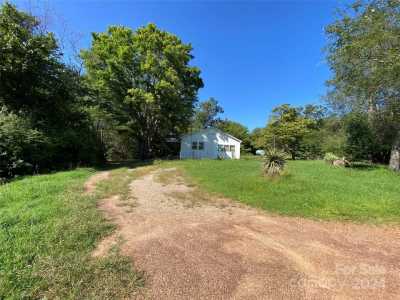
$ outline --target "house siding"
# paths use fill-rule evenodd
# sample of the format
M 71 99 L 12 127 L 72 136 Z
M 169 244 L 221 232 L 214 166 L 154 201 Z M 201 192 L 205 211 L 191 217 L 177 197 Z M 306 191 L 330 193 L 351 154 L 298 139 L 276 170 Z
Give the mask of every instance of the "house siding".
M 215 129 L 206 129 L 201 131 L 186 135 L 182 137 L 181 142 L 180 159 L 201 159 L 205 158 L 216 159 L 218 158 L 219 154 L 227 158 L 231 158 L 240 159 L 240 146 L 241 142 L 227 134 Z M 218 151 L 218 145 L 222 145 L 235 146 L 235 151 L 232 153 L 228 152 L 220 153 Z M 204 150 L 192 150 L 192 142 L 204 142 Z

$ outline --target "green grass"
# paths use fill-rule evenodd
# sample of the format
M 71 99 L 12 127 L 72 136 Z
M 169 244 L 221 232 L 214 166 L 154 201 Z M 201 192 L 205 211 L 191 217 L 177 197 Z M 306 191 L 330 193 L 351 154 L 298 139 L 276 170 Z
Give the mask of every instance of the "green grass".
M 44 298 L 51 299 L 82 299 L 95 298 L 99 299 L 124 298 L 142 285 L 142 277 L 134 272 L 130 262 L 119 254 L 117 248 L 105 259 L 92 258 L 91 253 L 100 239 L 112 231 L 113 227 L 105 221 L 96 207 L 97 197 L 82 195 L 84 181 L 95 172 L 90 169 L 79 169 L 73 171 L 29 177 L 0 186 L 0 299 Z
M 381 166 L 369 169 L 334 168 L 321 161 L 289 161 L 284 175 L 278 179 L 272 180 L 264 177 L 261 172 L 261 161 L 252 159 L 244 160 L 226 160 L 222 161 L 210 160 L 185 161 L 175 162 L 178 166 L 183 167 L 187 174 L 197 183 L 208 191 L 226 196 L 252 206 L 260 208 L 276 213 L 293 216 L 299 216 L 311 218 L 337 220 L 349 220 L 358 222 L 387 223 L 400 221 L 400 176 Z
M 0 299 L 42 298 L 53 299 L 102 299 L 125 298 L 138 290 L 143 284 L 143 277 L 133 269 L 130 261 L 119 254 L 117 247 L 105 258 L 94 258 L 90 255 L 100 240 L 112 232 L 113 226 L 106 222 L 96 207 L 97 199 L 117 194 L 123 199 L 129 198 L 128 185 L 135 177 L 145 174 L 157 165 L 132 171 L 125 168 L 113 170 L 109 179 L 101 183 L 95 196 L 82 195 L 84 181 L 95 172 L 91 169 L 83 169 L 46 175 L 28 177 L 0 186 Z M 287 215 L 322 219 L 349 220 L 360 222 L 387 223 L 400 221 L 400 176 L 382 167 L 362 169 L 333 168 L 320 161 L 290 161 L 284 176 L 270 181 L 262 175 L 261 161 L 250 159 L 218 161 L 214 160 L 161 162 L 161 166 L 177 166 L 183 169 L 188 176 L 207 191 L 227 196 L 238 201 L 276 213 Z

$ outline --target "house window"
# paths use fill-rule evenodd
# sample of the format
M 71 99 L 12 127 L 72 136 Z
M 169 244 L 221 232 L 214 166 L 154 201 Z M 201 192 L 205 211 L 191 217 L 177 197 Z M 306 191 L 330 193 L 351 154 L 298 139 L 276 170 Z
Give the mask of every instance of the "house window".
M 198 142 L 198 150 L 204 150 L 204 142 Z
M 218 146 L 218 152 L 220 152 L 224 151 L 224 146 L 220 144 Z
M 197 150 L 197 141 L 193 141 L 195 142 L 192 142 L 192 150 Z
M 231 152 L 235 152 L 235 145 L 230 145 L 230 150 Z
M 226 153 L 227 152 L 229 151 L 229 145 L 224 145 L 224 149 Z

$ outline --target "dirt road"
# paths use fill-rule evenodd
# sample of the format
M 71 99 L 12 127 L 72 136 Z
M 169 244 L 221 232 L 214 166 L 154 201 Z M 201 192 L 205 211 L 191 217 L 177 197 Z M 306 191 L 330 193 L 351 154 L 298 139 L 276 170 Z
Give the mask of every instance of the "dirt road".
M 296 218 L 274 216 L 227 200 L 208 197 L 194 188 L 186 185 L 175 169 L 159 169 L 133 181 L 131 185 L 131 199 L 122 201 L 116 196 L 100 202 L 100 208 L 118 227 L 116 233 L 102 241 L 93 255 L 97 256 L 106 255 L 110 247 L 120 240 L 122 253 L 132 258 L 135 266 L 145 272 L 147 280 L 143 297 L 151 299 L 400 299 L 400 229 L 391 227 L 321 222 Z

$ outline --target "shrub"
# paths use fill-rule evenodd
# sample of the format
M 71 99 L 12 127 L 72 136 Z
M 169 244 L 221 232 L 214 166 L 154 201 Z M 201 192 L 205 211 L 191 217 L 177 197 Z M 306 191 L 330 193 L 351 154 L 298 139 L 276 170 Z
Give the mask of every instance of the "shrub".
M 17 114 L 2 108 L 0 110 L 0 179 L 7 179 L 22 175 L 44 172 L 57 169 L 62 169 L 74 167 L 80 164 L 90 164 L 101 160 L 99 146 L 98 148 L 96 137 L 84 120 L 79 120 L 65 128 L 53 128 L 49 126 L 46 132 L 44 129 L 34 125 L 30 118 L 24 114 Z
M 287 155 L 282 151 L 274 149 L 271 149 L 266 151 L 265 157 L 264 168 L 264 174 L 270 177 L 272 177 L 277 176 L 281 174 L 284 168 L 286 161 L 286 157 Z
M 48 141 L 42 132 L 33 128 L 28 120 L 20 117 L 15 114 L 7 112 L 3 108 L 0 112 L 0 178 L 6 178 L 13 177 L 19 174 L 25 174 L 35 172 L 37 166 L 47 154 L 43 149 L 47 149 Z
M 370 160 L 374 152 L 374 148 L 378 148 L 374 143 L 374 138 L 373 133 L 366 114 L 354 113 L 350 113 L 345 119 L 345 130 L 347 141 L 346 139 L 345 152 L 346 156 L 353 160 Z
M 334 161 L 339 159 L 336 155 L 330 152 L 326 153 L 324 157 L 324 161 L 330 164 L 333 164 Z

